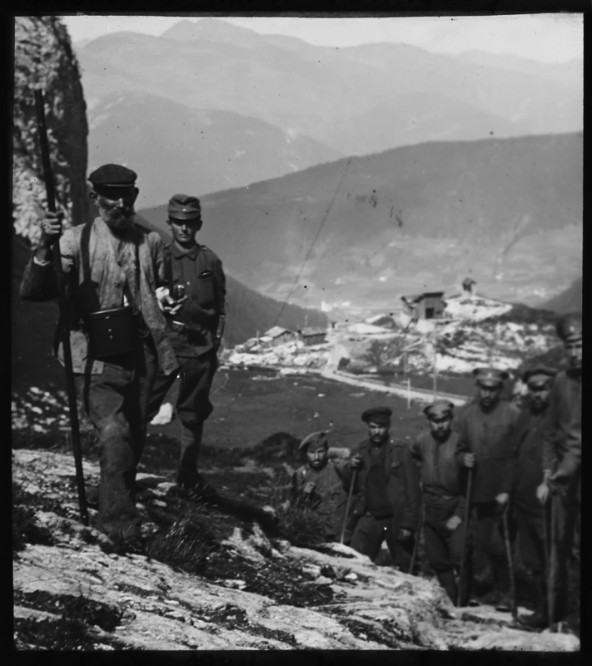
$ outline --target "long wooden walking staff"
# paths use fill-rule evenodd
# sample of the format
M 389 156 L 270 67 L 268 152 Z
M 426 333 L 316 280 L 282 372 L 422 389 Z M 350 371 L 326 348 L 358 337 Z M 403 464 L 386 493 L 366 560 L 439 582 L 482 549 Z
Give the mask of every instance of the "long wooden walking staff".
M 72 437 L 79 507 L 81 519 L 85 525 L 89 525 L 85 494 L 79 424 L 71 352 L 64 278 L 62 271 L 59 236 L 55 237 L 52 246 L 57 280 L 60 336 L 63 344 L 64 360 Z M 41 90 L 34 90 L 36 106 L 37 119 L 48 208 L 50 212 L 56 213 L 54 182 L 51 168 L 44 108 L 44 102 Z
M 413 575 L 413 573 L 417 556 L 424 520 L 424 505 L 422 501 L 418 523 L 414 545 L 412 552 L 408 573 Z
M 548 616 L 549 628 L 552 633 L 557 631 L 557 626 L 554 621 L 555 611 L 555 588 L 554 584 L 555 580 L 557 565 L 557 556 L 556 535 L 557 529 L 556 506 L 556 497 L 552 495 L 549 497 L 550 503 L 550 525 L 549 542 L 550 550 L 549 565 L 547 583 L 548 588 L 547 592 L 548 596 Z
M 551 557 L 550 555 L 552 546 L 550 532 L 550 514 L 552 510 L 551 506 L 552 498 L 549 494 L 544 504 L 543 523 L 544 545 L 545 580 L 547 611 L 549 626 L 551 626 L 554 608 L 554 594 L 551 583 Z
M 470 506 L 472 490 L 473 468 L 469 468 L 468 472 L 467 491 L 464 518 L 464 529 L 461 554 L 459 578 L 457 596 L 457 606 L 460 606 L 464 587 L 463 585 L 465 573 L 466 548 L 469 531 L 470 510 Z
M 345 534 L 350 508 L 352 496 L 358 470 L 354 468 L 351 480 L 345 509 L 343 523 L 340 538 L 340 544 L 344 543 Z
M 515 575 L 510 541 L 509 537 L 508 518 L 508 505 L 507 503 L 503 510 L 502 517 L 502 524 L 504 535 L 504 539 L 507 559 L 510 585 L 511 609 L 512 619 L 517 620 L 517 608 L 515 582 Z

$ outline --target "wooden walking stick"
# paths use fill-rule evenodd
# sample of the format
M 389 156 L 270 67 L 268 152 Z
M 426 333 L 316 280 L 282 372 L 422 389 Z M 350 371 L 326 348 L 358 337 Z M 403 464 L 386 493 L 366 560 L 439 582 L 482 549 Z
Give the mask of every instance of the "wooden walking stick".
M 345 509 L 343 523 L 340 538 L 340 544 L 343 544 L 344 542 L 346 527 L 349 515 L 350 508 L 352 496 L 358 470 L 354 468 L 351 480 Z
M 555 541 L 557 528 L 556 521 L 555 497 L 551 496 L 548 498 L 550 506 L 550 530 L 548 535 L 549 541 L 549 563 L 547 575 L 548 618 L 550 631 L 557 632 L 557 627 L 554 622 L 555 608 L 555 591 L 554 584 L 557 566 L 557 549 Z
M 473 468 L 469 468 L 468 472 L 467 491 L 464 520 L 464 529 L 461 554 L 459 578 L 457 596 L 457 606 L 460 606 L 464 587 L 463 584 L 466 573 L 465 569 L 466 551 L 467 541 L 469 532 L 470 506 L 472 490 Z
M 421 537 L 424 519 L 424 505 L 422 501 L 418 523 L 414 545 L 409 566 L 408 573 L 413 575 L 416 560 L 419 546 L 419 542 Z
M 85 494 L 78 412 L 75 390 L 67 312 L 67 307 L 64 278 L 62 270 L 59 237 L 57 235 L 52 244 L 57 282 L 59 310 L 59 331 L 63 346 L 64 362 L 69 409 L 78 498 L 80 514 L 83 524 L 88 525 L 88 515 Z M 34 91 L 38 126 L 48 211 L 56 213 L 54 182 L 51 168 L 44 108 L 43 94 L 38 88 Z
M 507 503 L 503 510 L 502 517 L 502 525 L 504 534 L 504 538 L 508 567 L 510 587 L 511 609 L 512 619 L 517 620 L 517 605 L 516 600 L 515 577 L 511 547 L 509 536 L 508 519 L 507 517 L 508 513 L 508 505 Z
M 551 548 L 550 525 L 549 527 L 550 512 L 549 507 L 552 501 L 552 497 L 548 496 L 544 504 L 543 524 L 544 546 L 545 579 L 547 611 L 549 626 L 551 626 L 554 607 L 554 598 L 551 582 L 551 563 L 550 558 Z

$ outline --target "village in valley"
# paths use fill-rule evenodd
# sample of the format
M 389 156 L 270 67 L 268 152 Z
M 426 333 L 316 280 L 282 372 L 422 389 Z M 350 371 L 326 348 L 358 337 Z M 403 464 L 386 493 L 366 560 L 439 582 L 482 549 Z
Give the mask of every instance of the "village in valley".
M 355 376 L 376 381 L 379 386 L 402 384 L 408 387 L 426 388 L 419 378 L 431 378 L 429 397 L 437 390 L 439 377 L 469 375 L 475 366 L 490 365 L 509 371 L 518 370 L 527 359 L 543 354 L 556 345 L 552 321 L 544 312 L 528 308 L 529 316 L 512 316 L 516 306 L 478 294 L 473 278 L 466 278 L 462 283 L 459 293 L 448 295 L 441 291 L 430 291 L 401 297 L 401 306 L 366 318 L 352 316 L 341 321 L 330 321 L 327 328 L 304 327 L 296 331 L 276 326 L 224 352 L 222 362 L 231 367 L 276 369 L 283 374 L 318 372 L 337 380 Z

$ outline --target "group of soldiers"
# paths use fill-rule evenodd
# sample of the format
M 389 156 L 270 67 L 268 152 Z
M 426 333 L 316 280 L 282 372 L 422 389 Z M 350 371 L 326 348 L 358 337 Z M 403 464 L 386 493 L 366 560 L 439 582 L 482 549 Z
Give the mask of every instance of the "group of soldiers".
M 361 414 L 369 435 L 347 459 L 331 458 L 327 432 L 312 433 L 300 443 L 307 462 L 294 473 L 292 503 L 309 506 L 322 518 L 326 540 L 341 541 L 376 561 L 384 540 L 397 568 L 416 574 L 419 534 L 422 529 L 427 560 L 454 604 L 467 604 L 473 583 L 473 544 L 486 560 L 480 572 L 494 589 L 505 591 L 513 573 L 508 566 L 508 540 L 517 543 L 522 562 L 534 575 L 539 596 L 535 613 L 522 621 L 541 628 L 562 620 L 567 612 L 567 572 L 575 535 L 579 535 L 581 440 L 581 387 L 582 317 L 572 315 L 562 318 L 556 328 L 568 355 L 569 368 L 557 373 L 546 367 L 531 367 L 522 376 L 530 395 L 522 410 L 501 397 L 507 373 L 492 368 L 476 369 L 477 398 L 455 416 L 452 403 L 438 399 L 424 409 L 430 428 L 410 446 L 390 436 L 392 410 L 388 407 L 372 407 Z M 42 236 L 27 265 L 21 284 L 22 299 L 47 300 L 57 296 L 62 274 L 66 308 L 59 313 L 68 333 L 71 368 L 79 401 L 96 431 L 100 466 L 97 527 L 125 549 L 142 548 L 142 520 L 135 504 L 135 475 L 145 445 L 146 426 L 174 381 L 180 378 L 176 407 L 181 429 L 181 445 L 177 475 L 178 489 L 192 498 L 215 493 L 198 471 L 198 457 L 205 422 L 212 410 L 209 396 L 224 328 L 226 288 L 222 263 L 213 251 L 195 241 L 202 224 L 199 199 L 185 194 L 172 195 L 167 210 L 172 242 L 166 245 L 158 233 L 149 231 L 135 221 L 136 172 L 121 165 L 105 164 L 89 174 L 89 195 L 99 214 L 94 220 L 62 230 L 63 214 L 47 212 L 42 222 Z M 55 352 L 62 363 L 68 363 L 64 338 L 56 339 Z
M 499 610 L 511 611 L 523 625 L 536 629 L 555 627 L 568 616 L 569 559 L 579 560 L 581 423 L 582 322 L 580 314 L 570 314 L 560 318 L 556 329 L 566 351 L 568 368 L 559 372 L 540 364 L 525 369 L 520 378 L 528 392 L 520 407 L 502 396 L 509 373 L 493 368 L 475 368 L 476 397 L 456 412 L 452 402 L 437 399 L 423 409 L 429 425 L 410 445 L 390 436 L 392 410 L 388 407 L 367 408 L 361 416 L 367 427 L 367 438 L 346 458 L 339 457 L 340 449 L 330 445 L 327 432 L 314 432 L 299 444 L 307 460 L 292 476 L 291 505 L 311 507 L 321 519 L 327 540 L 339 540 L 376 561 L 384 540 L 396 568 L 411 574 L 417 574 L 417 548 L 422 531 L 426 561 L 453 603 L 462 607 L 470 603 L 472 591 L 490 599 Z M 535 588 L 534 613 L 517 616 L 515 577 L 515 559 L 530 573 Z

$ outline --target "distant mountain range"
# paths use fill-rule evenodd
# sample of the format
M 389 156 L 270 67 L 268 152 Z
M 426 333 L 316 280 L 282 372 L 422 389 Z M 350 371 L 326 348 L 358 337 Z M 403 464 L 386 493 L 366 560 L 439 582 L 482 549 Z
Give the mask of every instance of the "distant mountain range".
M 583 278 L 580 276 L 565 290 L 554 297 L 545 302 L 542 306 L 543 307 L 561 314 L 565 314 L 569 312 L 582 312 L 583 300 Z
M 221 255 L 229 271 L 245 284 L 265 295 L 311 307 L 343 305 L 365 310 L 388 310 L 400 305 L 400 296 L 425 291 L 458 291 L 462 279 L 470 275 L 477 283 L 477 291 L 493 298 L 536 305 L 568 287 L 582 272 L 582 134 L 571 134 L 462 142 L 437 142 L 404 147 L 368 156 L 340 160 L 246 187 L 211 194 L 201 198 L 205 223 L 199 237 Z M 141 210 L 147 220 L 166 231 L 164 206 Z
M 552 65 L 509 56 L 469 52 L 458 55 L 434 54 L 417 47 L 383 43 L 344 48 L 314 46 L 296 38 L 260 34 L 213 18 L 204 18 L 194 23 L 184 18 L 159 37 L 123 31 L 74 45 L 81 69 L 90 126 L 89 164 L 108 160 L 114 154 L 146 174 L 146 206 L 160 202 L 153 196 L 153 171 L 159 169 L 164 191 L 171 192 L 177 184 L 188 182 L 187 188 L 202 193 L 260 181 L 344 156 L 369 154 L 401 146 L 440 140 L 462 140 L 581 131 L 583 127 L 583 61 Z
M 89 115 L 91 119 L 89 142 L 90 169 L 108 162 L 124 163 L 137 170 L 139 176 L 140 200 L 145 205 L 154 205 L 167 201 L 174 192 L 188 192 L 198 195 L 239 186 L 303 169 L 312 165 L 337 159 L 343 154 L 313 140 L 279 128 L 266 122 L 227 111 L 197 109 L 148 93 L 133 91 L 109 94 L 100 100 Z

